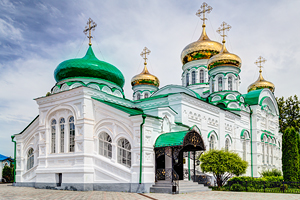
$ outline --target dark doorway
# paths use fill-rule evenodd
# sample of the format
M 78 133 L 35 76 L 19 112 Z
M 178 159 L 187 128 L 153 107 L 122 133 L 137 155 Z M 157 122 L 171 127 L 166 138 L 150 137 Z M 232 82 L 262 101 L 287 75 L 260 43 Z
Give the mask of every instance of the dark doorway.
M 58 178 L 57 187 L 61 187 L 62 181 L 62 173 L 58 173 Z

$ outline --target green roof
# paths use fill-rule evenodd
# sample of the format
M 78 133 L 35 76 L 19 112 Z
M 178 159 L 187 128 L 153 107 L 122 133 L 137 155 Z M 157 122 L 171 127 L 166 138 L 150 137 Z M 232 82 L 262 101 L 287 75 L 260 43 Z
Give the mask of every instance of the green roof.
M 251 91 L 248 93 L 243 95 L 244 99 L 245 99 L 245 103 L 249 104 L 250 105 L 257 105 L 259 104 L 258 100 L 259 102 L 259 98 L 261 91 L 264 89 L 262 89 L 258 90 Z
M 58 82 L 62 80 L 73 78 L 97 78 L 106 80 L 116 84 L 122 88 L 124 85 L 125 80 L 123 75 L 118 68 L 106 62 L 98 60 L 94 54 L 91 45 L 89 47 L 86 54 L 83 58 L 79 58 L 67 60 L 59 64 L 57 68 L 55 69 L 54 74 L 55 80 Z
M 139 115 L 144 114 L 143 110 L 142 110 L 138 108 L 132 108 L 124 106 L 114 103 L 106 101 L 92 97 L 92 99 L 93 99 L 106 104 L 117 109 L 129 114 L 131 115 L 129 116 Z
M 187 131 L 171 132 L 162 134 L 157 138 L 155 143 L 155 147 L 160 147 L 175 146 L 179 146 L 183 145 L 183 142 L 184 138 L 189 131 L 188 129 Z

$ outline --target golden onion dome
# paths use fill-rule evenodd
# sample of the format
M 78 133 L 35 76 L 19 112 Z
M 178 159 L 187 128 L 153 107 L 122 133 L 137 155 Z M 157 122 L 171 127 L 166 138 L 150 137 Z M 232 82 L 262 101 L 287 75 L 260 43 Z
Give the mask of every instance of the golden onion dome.
M 258 78 L 257 81 L 256 81 L 249 86 L 247 91 L 249 92 L 255 90 L 267 88 L 271 90 L 273 93 L 275 90 L 275 86 L 274 84 L 270 82 L 265 80 L 262 75 L 262 70 L 260 70 L 259 73 L 260 73 Z
M 131 79 L 131 84 L 132 86 L 141 85 L 152 85 L 156 87 L 159 87 L 159 79 L 155 76 L 149 73 L 148 69 L 147 68 L 146 61 L 144 67 L 144 68 L 142 72 L 139 74 L 135 76 Z
M 225 40 L 222 41 L 223 45 L 222 49 L 220 53 L 210 58 L 207 65 L 209 70 L 215 67 L 220 66 L 234 66 L 238 68 L 241 68 L 241 64 L 242 62 L 239 56 L 236 55 L 228 52 L 225 45 Z
M 223 45 L 218 42 L 210 40 L 206 33 L 205 28 L 205 24 L 202 25 L 203 28 L 202 33 L 199 39 L 196 41 L 186 46 L 183 50 L 181 54 L 181 60 L 183 64 L 185 64 L 190 61 L 204 59 L 208 59 L 217 54 L 221 51 Z

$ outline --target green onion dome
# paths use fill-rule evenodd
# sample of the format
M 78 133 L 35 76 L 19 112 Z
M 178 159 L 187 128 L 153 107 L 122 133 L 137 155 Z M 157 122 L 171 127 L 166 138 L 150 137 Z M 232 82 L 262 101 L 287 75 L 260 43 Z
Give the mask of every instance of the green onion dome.
M 54 74 L 55 80 L 58 82 L 66 79 L 75 78 L 93 78 L 105 80 L 114 83 L 122 88 L 125 82 L 124 77 L 120 70 L 114 66 L 106 62 L 98 60 L 94 54 L 91 45 L 89 47 L 86 54 L 83 58 L 79 58 L 67 60 L 59 64 L 57 68 L 55 69 Z

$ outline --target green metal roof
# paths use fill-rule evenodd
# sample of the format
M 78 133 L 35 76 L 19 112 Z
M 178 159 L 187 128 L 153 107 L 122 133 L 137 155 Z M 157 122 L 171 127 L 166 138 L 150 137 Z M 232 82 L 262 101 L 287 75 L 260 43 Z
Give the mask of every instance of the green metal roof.
M 157 138 L 155 143 L 155 147 L 160 147 L 175 146 L 179 146 L 183 145 L 183 142 L 184 138 L 189 131 L 188 129 L 187 131 L 171 132 L 162 134 Z
M 83 58 L 79 58 L 67 60 L 59 64 L 57 68 L 55 69 L 54 74 L 55 80 L 58 82 L 65 79 L 74 78 L 98 78 L 106 80 L 116 84 L 122 88 L 124 85 L 125 80 L 123 75 L 118 68 L 106 62 L 98 60 L 94 54 L 91 45 L 89 47 L 86 54 Z
M 250 105 L 257 105 L 259 104 L 258 100 L 259 102 L 259 98 L 261 91 L 264 89 L 262 89 L 258 90 L 251 91 L 248 93 L 243 95 L 244 99 L 245 99 L 245 103 L 249 104 Z
M 92 99 L 93 99 L 106 104 L 117 109 L 129 114 L 131 115 L 129 116 L 139 115 L 144 114 L 143 110 L 142 110 L 138 108 L 132 108 L 124 106 L 110 102 L 99 99 L 92 97 Z

